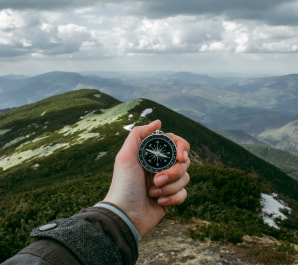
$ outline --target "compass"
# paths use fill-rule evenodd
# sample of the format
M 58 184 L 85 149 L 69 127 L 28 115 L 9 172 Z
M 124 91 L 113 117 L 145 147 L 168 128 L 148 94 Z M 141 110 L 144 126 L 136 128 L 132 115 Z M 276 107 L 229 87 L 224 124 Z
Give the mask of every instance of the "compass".
M 156 173 L 170 168 L 176 163 L 177 157 L 177 153 L 176 146 L 173 140 L 169 137 L 159 130 L 156 130 L 142 141 L 139 148 L 139 160 L 142 166 L 148 171 Z

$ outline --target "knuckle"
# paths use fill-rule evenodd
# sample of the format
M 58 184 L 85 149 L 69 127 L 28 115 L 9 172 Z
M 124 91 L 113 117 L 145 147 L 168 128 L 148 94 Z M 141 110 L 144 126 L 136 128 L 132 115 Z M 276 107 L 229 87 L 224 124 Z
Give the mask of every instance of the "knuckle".
M 172 199 L 172 205 L 178 205 L 184 202 L 187 196 L 187 193 L 185 189 L 180 190 L 177 194 L 176 194 L 169 199 Z
M 185 176 L 186 180 L 186 183 L 187 185 L 190 181 L 190 177 L 188 173 L 186 172 L 185 174 L 186 178 Z
M 188 159 L 186 163 L 188 169 L 191 163 L 190 159 L 188 157 Z
M 130 132 L 132 134 L 138 134 L 138 133 L 140 130 L 141 129 L 140 126 L 136 126 L 133 128 L 132 129 Z

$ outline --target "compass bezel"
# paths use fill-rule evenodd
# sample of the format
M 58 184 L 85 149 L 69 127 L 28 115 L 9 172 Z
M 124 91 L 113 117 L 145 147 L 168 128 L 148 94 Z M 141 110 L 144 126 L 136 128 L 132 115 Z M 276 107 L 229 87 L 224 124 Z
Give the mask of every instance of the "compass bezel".
M 171 168 L 176 163 L 177 157 L 177 150 L 175 142 L 169 137 L 167 135 L 163 134 L 154 134 L 147 136 L 141 143 L 139 149 L 139 161 L 141 164 L 147 171 L 155 173 Z M 165 142 L 162 144 L 167 144 L 169 147 L 170 153 L 169 157 L 170 157 L 169 161 L 166 163 L 163 162 L 161 166 L 153 166 L 152 163 L 149 163 L 148 158 L 148 153 L 146 150 L 150 144 L 154 143 L 154 142 L 158 141 Z

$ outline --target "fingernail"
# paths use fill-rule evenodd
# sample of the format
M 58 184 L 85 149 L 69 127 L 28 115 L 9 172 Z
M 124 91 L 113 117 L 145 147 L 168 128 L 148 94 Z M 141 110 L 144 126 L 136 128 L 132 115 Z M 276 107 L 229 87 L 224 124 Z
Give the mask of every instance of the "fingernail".
M 188 159 L 188 153 L 185 149 L 184 154 L 185 163 Z
M 166 175 L 158 175 L 160 176 L 156 176 L 154 179 L 154 184 L 158 187 L 163 185 L 167 183 L 168 179 L 168 176 Z
M 158 204 L 166 206 L 164 205 L 168 205 L 169 201 L 169 199 L 165 197 L 160 198 L 158 200 Z

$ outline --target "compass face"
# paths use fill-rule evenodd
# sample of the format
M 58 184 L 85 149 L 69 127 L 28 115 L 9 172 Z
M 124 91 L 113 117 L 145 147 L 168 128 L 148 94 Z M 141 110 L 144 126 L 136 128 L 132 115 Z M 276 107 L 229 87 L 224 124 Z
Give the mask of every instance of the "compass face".
M 176 163 L 177 155 L 176 146 L 173 140 L 167 136 L 163 134 L 153 134 L 144 139 L 141 144 L 139 148 L 139 160 L 143 167 L 148 171 L 156 173 L 167 169 L 172 167 Z

